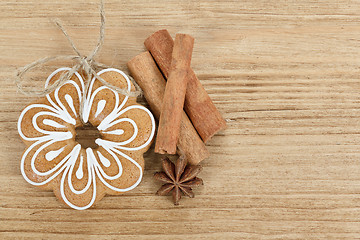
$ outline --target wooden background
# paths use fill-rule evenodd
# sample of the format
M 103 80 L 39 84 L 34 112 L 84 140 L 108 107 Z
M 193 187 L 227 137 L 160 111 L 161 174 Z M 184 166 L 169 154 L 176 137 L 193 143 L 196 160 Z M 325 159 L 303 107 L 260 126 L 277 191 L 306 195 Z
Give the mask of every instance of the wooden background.
M 24 147 L 17 133 L 16 123 L 21 110 L 35 97 L 25 97 L 17 92 L 13 82 L 16 69 L 41 57 L 73 53 L 60 31 L 51 22 L 51 18 L 60 18 L 83 54 L 89 53 L 97 41 L 99 21 L 98 1 L 69 0 L 38 1 L 34 0 L 1 0 L 0 5 L 0 163 L 0 239 L 118 239 L 122 237 L 129 239 L 360 239 L 360 83 L 360 2 L 347 0 L 325 1 L 270 0 L 214 1 L 174 0 L 168 1 L 127 1 L 107 0 L 106 5 L 107 23 L 105 44 L 97 60 L 125 70 L 127 61 L 144 50 L 143 42 L 147 36 L 159 29 L 167 28 L 173 36 L 178 32 L 191 34 L 196 38 L 192 66 L 216 105 L 228 122 L 228 129 L 215 136 L 208 145 L 211 156 L 203 162 L 203 171 L 200 175 L 206 184 L 195 190 L 195 199 L 184 198 L 178 207 L 173 206 L 170 198 L 153 195 L 160 185 L 152 179 L 152 174 L 160 168 L 159 157 L 150 152 L 146 156 L 146 169 L 143 181 L 136 189 L 122 196 L 107 196 L 94 207 L 85 211 L 75 211 L 60 203 L 51 192 L 45 192 L 30 185 L 22 178 L 19 167 L 20 158 Z M 44 71 L 44 77 L 50 72 Z

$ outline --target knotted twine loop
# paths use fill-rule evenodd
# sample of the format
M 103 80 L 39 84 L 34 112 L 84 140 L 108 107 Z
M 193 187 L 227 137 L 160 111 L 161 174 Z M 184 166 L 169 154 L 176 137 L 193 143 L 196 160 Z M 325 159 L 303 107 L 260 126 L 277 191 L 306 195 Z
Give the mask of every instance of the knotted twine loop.
M 100 0 L 100 13 L 101 21 L 99 37 L 98 41 L 94 49 L 88 57 L 81 54 L 68 34 L 65 29 L 58 20 L 53 21 L 60 29 L 70 44 L 72 48 L 77 55 L 61 55 L 50 57 L 46 57 L 33 62 L 23 67 L 16 75 L 15 82 L 19 91 L 25 95 L 43 97 L 50 93 L 67 81 L 70 80 L 73 75 L 81 69 L 85 72 L 87 78 L 83 96 L 82 99 L 82 103 L 84 103 L 86 97 L 88 93 L 92 75 L 105 86 L 125 96 L 135 97 L 142 95 L 142 91 L 138 84 L 130 77 L 129 78 L 134 85 L 136 89 L 135 91 L 130 91 L 120 88 L 109 83 L 99 76 L 93 68 L 109 68 L 110 66 L 97 62 L 93 59 L 101 49 L 104 41 L 105 31 L 105 16 L 103 0 Z M 72 68 L 60 76 L 52 85 L 45 87 L 43 91 L 27 90 L 22 86 L 23 77 L 26 73 L 34 68 L 55 60 L 68 60 L 79 61 Z M 83 104 L 80 105 L 80 116 L 82 116 Z

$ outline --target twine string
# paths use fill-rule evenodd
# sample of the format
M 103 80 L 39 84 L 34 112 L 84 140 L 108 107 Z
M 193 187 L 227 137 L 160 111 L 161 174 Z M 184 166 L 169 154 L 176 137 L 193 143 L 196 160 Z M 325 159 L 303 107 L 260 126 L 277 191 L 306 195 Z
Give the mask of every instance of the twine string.
M 83 96 L 82 103 L 84 102 L 88 92 L 91 80 L 93 76 L 105 86 L 125 96 L 136 97 L 142 94 L 142 91 L 138 84 L 130 77 L 129 78 L 134 85 L 136 90 L 132 91 L 115 86 L 106 81 L 96 73 L 95 68 L 107 68 L 111 67 L 96 61 L 93 59 L 101 49 L 104 41 L 105 31 L 105 14 L 103 0 L 100 0 L 100 15 L 101 21 L 99 37 L 97 44 L 89 56 L 82 55 L 59 20 L 55 20 L 54 22 L 62 32 L 68 41 L 76 55 L 61 55 L 50 57 L 46 57 L 33 62 L 23 67 L 17 74 L 15 79 L 15 83 L 19 91 L 23 94 L 29 96 L 35 96 L 42 97 L 47 95 L 67 81 L 70 80 L 73 75 L 81 69 L 85 72 L 87 78 Z M 22 84 L 25 74 L 34 68 L 56 60 L 71 60 L 79 62 L 69 70 L 64 73 L 52 84 L 39 91 L 25 89 Z M 80 104 L 80 113 L 82 117 L 83 104 Z

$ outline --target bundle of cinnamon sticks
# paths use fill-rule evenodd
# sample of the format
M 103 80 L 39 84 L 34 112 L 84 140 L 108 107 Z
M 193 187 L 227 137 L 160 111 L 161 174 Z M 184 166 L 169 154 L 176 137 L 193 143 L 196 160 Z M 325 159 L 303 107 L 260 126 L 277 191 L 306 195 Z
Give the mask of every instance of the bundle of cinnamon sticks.
M 219 112 L 216 108 L 190 66 L 194 41 L 192 37 L 186 34 L 177 34 L 174 41 L 167 30 L 161 30 L 156 32 L 146 39 L 144 43 L 148 51 L 138 55 L 128 62 L 127 65 L 132 75 L 135 80 L 143 90 L 145 98 L 149 104 L 151 109 L 155 116 L 159 121 L 158 131 L 155 146 L 155 152 L 163 154 L 173 154 L 178 153 L 185 156 L 190 164 L 197 164 L 209 156 L 205 143 L 215 134 L 219 131 L 226 128 L 226 123 Z

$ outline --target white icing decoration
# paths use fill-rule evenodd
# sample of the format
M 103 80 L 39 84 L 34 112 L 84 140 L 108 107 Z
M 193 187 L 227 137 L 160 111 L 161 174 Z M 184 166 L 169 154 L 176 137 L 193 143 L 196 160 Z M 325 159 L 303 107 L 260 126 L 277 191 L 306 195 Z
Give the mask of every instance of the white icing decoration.
M 101 162 L 105 167 L 109 167 L 110 165 L 110 161 L 105 157 L 98 151 L 97 151 L 99 158 Z
M 65 128 L 65 126 L 58 123 L 50 119 L 44 119 L 43 122 L 46 126 L 47 125 L 57 128 Z
M 101 100 L 98 102 L 97 109 L 95 114 L 95 118 L 102 112 L 106 104 L 106 100 Z
M 89 208 L 94 202 L 96 198 L 96 179 L 93 168 L 89 169 L 90 171 L 88 172 L 89 176 L 89 180 L 90 184 L 87 184 L 87 185 L 84 189 L 80 191 L 76 191 L 72 186 L 71 181 L 67 181 L 71 184 L 70 190 L 75 194 L 81 194 L 85 192 L 89 189 L 92 180 L 93 189 L 92 200 L 91 198 L 90 203 L 85 206 L 77 206 L 70 202 L 67 198 L 65 194 L 64 186 L 65 178 L 69 171 L 69 169 L 72 170 L 72 166 L 70 163 L 65 170 L 62 176 L 60 186 L 60 192 L 62 197 L 66 204 L 67 204 L 71 207 L 78 210 L 83 210 Z M 89 157 L 87 157 L 89 166 L 93 164 Z M 69 163 L 70 162 L 74 165 L 75 161 L 71 161 L 69 159 Z M 87 148 L 86 153 L 88 153 L 88 149 Z M 69 174 L 69 178 L 71 176 L 70 172 Z
M 117 135 L 121 135 L 124 134 L 124 130 L 122 129 L 116 129 L 118 130 L 108 131 L 104 131 L 104 133 L 109 134 Z
M 66 147 L 63 147 L 57 150 L 50 151 L 47 153 L 45 155 L 46 160 L 51 161 L 53 160 L 61 154 L 65 148 Z
M 69 170 L 68 179 L 68 183 L 69 187 L 73 193 L 78 194 L 82 194 L 86 192 L 89 188 L 91 184 L 92 179 L 91 176 L 91 169 L 89 164 L 88 162 L 88 166 L 87 170 L 89 174 L 87 183 L 85 187 L 81 190 L 75 190 L 72 184 L 72 181 L 71 181 L 73 170 L 75 166 L 75 163 L 78 158 L 79 157 L 75 158 L 74 159 L 74 164 L 72 164 Z M 80 155 L 80 162 L 79 169 L 81 164 L 81 166 L 82 166 L 83 161 L 83 157 L 84 156 Z M 81 168 L 82 170 L 82 178 L 83 176 L 83 171 L 82 167 Z M 80 144 L 79 146 L 79 150 L 81 148 Z M 79 179 L 78 176 L 77 178 Z
M 107 151 L 113 160 L 112 162 L 98 151 L 96 151 L 102 164 L 100 164 L 95 156 L 95 150 L 89 148 L 85 150 L 86 156 L 81 149 L 81 145 L 78 144 L 50 169 L 44 172 L 39 171 L 36 167 L 35 161 L 38 161 L 38 156 L 44 152 L 51 144 L 64 145 L 59 149 L 45 153 L 45 160 L 52 161 L 66 150 L 67 141 L 73 141 L 74 137 L 68 126 L 58 123 L 55 119 L 60 119 L 74 127 L 78 120 L 72 117 L 59 98 L 59 91 L 65 85 L 70 85 L 76 89 L 75 94 L 78 99 L 79 104 L 83 105 L 83 116 L 79 116 L 76 112 L 74 104 L 74 95 L 65 94 L 64 98 L 76 117 L 82 117 L 84 122 L 88 122 L 94 99 L 99 92 L 105 90 L 109 90 L 109 88 L 102 86 L 93 90 L 94 86 L 95 78 L 91 80 L 88 93 L 83 103 L 82 98 L 84 87 L 84 82 L 80 74 L 76 72 L 74 76 L 78 79 L 76 81 L 68 80 L 61 86 L 52 93 L 46 96 L 48 104 L 32 104 L 26 107 L 20 115 L 18 122 L 18 131 L 23 140 L 33 142 L 26 150 L 23 155 L 21 161 L 21 172 L 25 180 L 31 184 L 39 186 L 44 185 L 50 182 L 58 176 L 61 176 L 60 183 L 60 194 L 66 204 L 75 209 L 80 210 L 89 208 L 95 202 L 97 190 L 96 187 L 98 180 L 105 186 L 114 191 L 121 192 L 126 192 L 136 187 L 141 181 L 143 173 L 142 168 L 136 161 L 120 150 L 132 151 L 136 151 L 144 148 L 149 145 L 154 136 L 155 130 L 155 121 L 153 116 L 149 110 L 142 106 L 138 105 L 129 106 L 123 109 L 129 97 L 127 96 L 122 96 L 122 102 L 118 93 L 110 89 L 115 99 L 115 105 L 111 112 L 103 119 L 97 128 L 105 134 L 122 135 L 125 131 L 121 129 L 106 131 L 111 127 L 124 122 L 130 123 L 133 128 L 132 136 L 127 140 L 121 142 L 117 142 L 101 139 L 96 139 L 96 143 L 106 151 Z M 135 147 L 125 147 L 138 137 L 139 130 L 135 120 L 125 117 L 121 119 L 121 115 L 132 109 L 138 109 L 146 112 L 151 120 L 151 134 L 143 145 Z M 131 186 L 124 188 L 118 188 L 107 181 L 118 179 L 122 174 L 124 170 L 118 156 L 129 161 L 137 167 L 139 176 L 135 183 Z M 65 188 L 69 188 L 72 194 L 80 195 L 92 190 L 91 199 L 83 206 L 78 206 L 71 202 L 74 197 L 69 198 L 66 194 Z M 30 111 L 36 112 L 32 117 L 29 122 L 38 133 L 37 137 L 27 136 L 23 133 L 22 126 L 25 114 Z M 127 85 L 127 90 L 131 91 L 131 84 L 129 78 L 120 70 L 109 68 L 99 72 L 98 75 L 111 71 L 119 73 L 125 78 Z M 50 126 L 57 128 L 57 131 L 51 131 L 40 128 L 37 123 L 37 117 L 43 116 L 43 123 Z M 110 176 L 104 171 L 103 167 L 109 167 L 112 163 L 117 167 L 118 171 L 115 175 Z M 104 109 L 106 104 L 106 100 L 100 100 L 97 105 L 95 116 L 96 118 Z M 74 189 L 73 182 L 80 181 L 85 181 L 84 176 L 87 176 L 87 183 L 83 189 Z M 71 68 L 60 68 L 52 73 L 48 78 L 45 84 L 47 87 L 54 75 L 62 71 L 69 71 Z M 77 161 L 79 161 L 78 168 L 73 175 L 74 168 Z M 84 161 L 86 161 L 86 168 L 84 169 Z
M 68 94 L 65 95 L 65 100 L 66 100 L 69 106 L 75 115 L 76 117 L 77 115 L 74 105 L 72 97 Z
M 82 98 L 82 93 L 84 89 L 84 83 L 82 78 L 79 73 L 75 72 L 75 75 L 78 79 L 81 85 L 81 90 L 78 85 L 75 81 L 71 80 L 66 81 L 62 86 L 58 88 L 54 91 L 54 96 L 57 103 L 56 105 L 52 99 L 51 100 L 50 94 L 46 95 L 47 100 L 49 101 L 51 105 L 55 110 L 54 112 L 61 116 L 63 120 L 72 124 L 75 125 L 76 122 L 67 111 L 67 110 L 60 100 L 58 95 L 60 88 L 65 85 L 70 84 L 74 86 L 78 95 L 78 98 L 80 102 Z M 58 73 L 62 71 L 70 71 L 71 69 L 72 68 L 68 68 L 64 67 L 66 68 L 60 68 L 53 72 L 47 79 L 45 85 L 45 87 L 47 87 L 51 79 Z
M 82 179 L 83 177 L 83 157 L 81 154 L 80 159 L 80 161 L 78 169 L 76 172 L 76 176 L 78 179 Z

